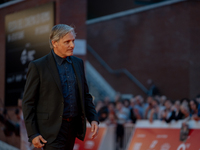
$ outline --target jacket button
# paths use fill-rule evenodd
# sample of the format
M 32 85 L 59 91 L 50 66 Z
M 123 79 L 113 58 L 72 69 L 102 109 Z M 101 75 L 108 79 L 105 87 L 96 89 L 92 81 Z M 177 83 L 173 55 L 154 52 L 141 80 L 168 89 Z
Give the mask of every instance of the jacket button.
M 62 117 L 62 115 L 59 116 Z

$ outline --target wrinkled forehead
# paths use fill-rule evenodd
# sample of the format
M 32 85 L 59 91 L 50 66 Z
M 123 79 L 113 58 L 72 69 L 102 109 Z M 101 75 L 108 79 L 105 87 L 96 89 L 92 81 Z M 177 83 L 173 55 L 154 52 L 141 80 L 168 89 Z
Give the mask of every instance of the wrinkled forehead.
M 72 30 L 68 32 L 63 34 L 62 35 L 60 38 L 60 39 L 67 36 L 71 36 L 72 35 L 75 39 L 76 35 L 74 31 L 74 30 Z

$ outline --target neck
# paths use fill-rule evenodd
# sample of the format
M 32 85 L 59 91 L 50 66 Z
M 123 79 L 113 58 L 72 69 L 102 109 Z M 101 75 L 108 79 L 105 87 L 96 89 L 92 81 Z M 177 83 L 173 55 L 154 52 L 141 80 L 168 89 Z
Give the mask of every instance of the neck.
M 62 58 L 66 58 L 66 56 L 64 56 L 59 53 L 58 52 L 56 49 L 53 49 L 54 53 L 58 56 Z

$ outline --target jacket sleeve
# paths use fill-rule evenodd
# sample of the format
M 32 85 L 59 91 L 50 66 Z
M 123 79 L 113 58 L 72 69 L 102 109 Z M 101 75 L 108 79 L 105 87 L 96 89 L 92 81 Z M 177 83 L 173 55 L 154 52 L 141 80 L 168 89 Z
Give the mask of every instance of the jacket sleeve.
M 95 106 L 93 102 L 93 98 L 89 92 L 89 90 L 85 76 L 84 65 L 83 60 L 82 62 L 83 73 L 84 83 L 84 94 L 85 98 L 84 96 L 85 100 L 85 109 L 87 120 L 91 123 L 93 121 L 97 121 L 99 124 L 99 122 L 96 110 L 95 111 Z
M 39 73 L 37 69 L 35 64 L 32 62 L 30 62 L 28 69 L 26 81 L 24 94 L 22 103 L 22 107 L 24 118 L 25 123 L 28 135 L 28 137 L 33 136 L 31 135 L 37 134 L 39 133 L 37 128 L 36 115 L 35 117 L 36 110 L 36 106 L 39 94 L 39 83 L 40 85 Z

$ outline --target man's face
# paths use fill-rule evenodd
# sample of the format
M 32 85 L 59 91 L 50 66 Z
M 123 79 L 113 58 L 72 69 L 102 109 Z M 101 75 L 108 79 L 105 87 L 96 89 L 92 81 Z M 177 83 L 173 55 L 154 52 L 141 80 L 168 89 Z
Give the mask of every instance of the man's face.
M 52 41 L 53 46 L 54 48 L 54 52 L 59 56 L 63 58 L 65 58 L 69 56 L 72 56 L 73 55 L 73 51 L 75 46 L 74 42 L 75 40 L 75 35 L 72 33 L 70 32 L 64 36 L 58 41 Z

